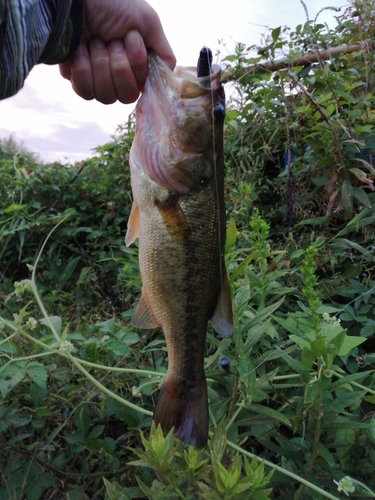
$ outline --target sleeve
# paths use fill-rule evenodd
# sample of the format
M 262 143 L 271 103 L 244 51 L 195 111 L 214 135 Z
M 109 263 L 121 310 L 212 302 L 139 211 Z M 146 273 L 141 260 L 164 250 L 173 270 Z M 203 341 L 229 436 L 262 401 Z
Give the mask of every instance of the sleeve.
M 78 45 L 82 31 L 82 8 L 83 0 L 0 0 L 0 99 L 12 96 L 21 89 L 27 76 L 34 65 L 39 63 L 56 64 L 68 58 Z

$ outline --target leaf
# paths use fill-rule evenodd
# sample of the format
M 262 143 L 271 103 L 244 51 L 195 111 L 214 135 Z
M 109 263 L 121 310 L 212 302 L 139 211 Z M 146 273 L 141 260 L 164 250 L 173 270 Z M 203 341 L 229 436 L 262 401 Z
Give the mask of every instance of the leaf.
M 211 455 L 212 463 L 219 463 L 223 456 L 224 452 L 226 448 L 226 428 L 223 419 L 216 427 L 209 444 L 210 451 Z
M 342 185 L 341 191 L 341 195 L 342 203 L 344 209 L 348 214 L 352 214 L 353 210 L 353 187 L 349 179 L 345 179 Z
M 360 229 L 369 225 L 373 224 L 375 221 L 375 215 L 372 215 L 374 211 L 371 207 L 366 207 L 357 215 L 350 220 L 344 229 L 339 232 L 335 237 L 340 237 L 350 232 L 356 232 Z M 370 213 L 371 216 L 367 217 Z
M 282 423 L 290 428 L 292 428 L 292 426 L 288 418 L 281 413 L 281 412 L 265 406 L 253 403 L 249 406 L 249 410 L 260 415 L 264 415 L 264 416 L 272 419 Z
M 15 409 L 7 408 L 3 411 L 0 411 L 0 432 L 4 432 L 9 426 L 22 427 L 26 425 L 30 421 L 31 417 L 29 416 L 24 416 L 17 413 Z
M 354 381 L 360 383 L 368 376 L 372 374 L 372 370 L 368 370 L 366 371 L 352 374 L 343 376 L 333 383 L 331 384 L 330 389 L 331 390 L 338 388 L 342 387 L 341 386 L 349 384 Z
M 323 313 L 334 314 L 342 310 L 341 309 L 341 308 L 334 307 L 329 305 L 324 305 L 324 304 L 320 306 L 319 307 L 317 311 L 319 315 L 320 314 L 322 315 Z
M 375 444 L 375 416 L 371 418 L 370 423 L 370 434 L 373 441 Z
M 271 319 L 272 318 L 270 318 L 265 321 L 259 325 L 257 325 L 249 330 L 245 344 L 247 354 L 249 354 L 250 353 L 252 348 L 259 342 L 265 333 L 270 323 Z
M 336 248 L 343 250 L 354 249 L 360 252 L 361 253 L 365 253 L 366 251 L 367 250 L 357 243 L 353 241 L 349 240 L 345 238 L 335 238 L 330 245 L 333 249 L 338 249 Z
M 351 336 L 345 335 L 345 336 L 338 353 L 339 356 L 345 356 L 354 348 L 366 341 L 366 338 L 355 336 Z
M 33 382 L 44 389 L 46 389 L 47 375 L 47 371 L 44 365 L 38 362 L 29 362 L 26 369 L 28 375 Z
M 26 374 L 25 366 L 18 363 L 13 363 L 15 364 L 10 364 L 4 368 L 0 372 L 0 391 L 3 397 L 4 398 L 16 385 L 22 381 Z
M 104 425 L 98 425 L 91 429 L 91 430 L 89 434 L 89 438 L 98 438 L 102 433 L 105 427 Z
M 367 175 L 365 172 L 355 167 L 347 169 L 354 174 L 361 182 L 365 182 L 368 180 Z
M 78 263 L 81 259 L 81 256 L 77 256 L 70 261 L 68 263 L 61 274 L 58 278 L 58 285 L 57 290 L 61 290 L 70 278 L 72 275 Z
M 144 494 L 139 487 L 120 487 L 115 481 L 110 483 L 107 479 L 103 478 L 103 480 L 106 489 L 106 493 L 105 500 L 131 500 L 139 498 L 148 498 Z
M 285 299 L 284 295 L 280 300 L 273 304 L 259 311 L 257 311 L 257 314 L 250 321 L 247 325 L 248 328 L 251 325 L 249 324 L 254 325 L 269 318 L 277 309 L 281 306 Z
M 90 427 L 91 421 L 91 420 L 89 412 L 88 405 L 84 404 L 80 405 L 74 414 L 73 420 L 77 428 L 83 435 L 87 435 Z
M 285 360 L 292 370 L 299 374 L 305 381 L 309 381 L 310 379 L 310 375 L 309 371 L 304 364 L 297 360 L 293 358 L 284 352 L 282 357 Z
M 61 318 L 58 316 L 49 316 L 48 318 L 44 318 L 40 320 L 40 323 L 50 328 L 50 324 L 59 336 L 61 334 L 62 322 Z
M 373 165 L 372 165 L 367 161 L 363 159 L 359 158 L 357 158 L 357 161 L 361 162 L 365 168 L 367 168 L 371 174 L 375 175 L 375 169 Z
M 371 203 L 369 199 L 367 194 L 362 187 L 355 187 L 353 193 L 355 198 L 362 204 L 368 207 L 371 207 Z
M 271 35 L 274 42 L 276 42 L 278 39 L 280 35 L 281 29 L 281 27 L 279 27 L 277 28 L 272 30 Z
M 335 459 L 331 452 L 321 443 L 318 443 L 318 447 L 317 447 L 319 454 L 327 463 L 330 467 L 333 467 L 335 463 Z
M 231 217 L 228 223 L 227 229 L 226 232 L 226 241 L 225 250 L 228 251 L 234 244 L 237 238 L 238 233 L 235 221 L 233 217 Z
M 16 204 L 14 203 L 10 205 L 7 208 L 2 211 L 4 213 L 10 213 L 22 210 L 26 207 L 26 204 Z
M 329 117 L 331 116 L 336 109 L 336 105 L 332 103 L 328 105 L 326 109 L 326 116 Z
M 323 216 L 319 217 L 306 219 L 301 220 L 303 221 L 298 222 L 297 226 L 310 225 L 321 225 L 323 224 L 329 220 L 329 216 Z
M 326 350 L 326 346 L 325 342 L 323 338 L 319 338 L 311 342 L 311 349 L 314 354 L 316 357 L 320 357 L 323 356 Z

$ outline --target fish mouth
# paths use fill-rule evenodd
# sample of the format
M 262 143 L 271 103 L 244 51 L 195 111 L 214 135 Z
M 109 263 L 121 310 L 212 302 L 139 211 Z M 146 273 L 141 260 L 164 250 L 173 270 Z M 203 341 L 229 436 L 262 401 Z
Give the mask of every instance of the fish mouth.
M 209 75 L 197 77 L 197 67 L 176 67 L 173 72 L 153 51 L 148 54 L 148 77 L 145 84 L 144 91 L 138 102 L 136 112 L 136 129 L 135 140 L 147 141 L 149 148 L 142 148 L 140 143 L 135 149 L 139 152 L 148 149 L 148 157 L 134 157 L 134 162 L 139 164 L 147 175 L 160 186 L 165 188 L 169 191 L 180 194 L 186 194 L 197 186 L 189 175 L 185 175 L 185 167 L 193 162 L 201 156 L 206 157 L 210 155 L 213 147 L 212 142 L 212 130 L 215 125 L 214 110 L 218 103 L 224 111 L 225 97 L 221 77 L 221 67 L 216 64 L 209 64 Z
M 182 99 L 194 99 L 207 95 L 213 91 L 219 89 L 221 85 L 221 66 L 209 62 L 209 67 L 210 71 L 205 68 L 203 70 L 206 74 L 199 76 L 201 70 L 200 65 L 202 61 L 202 55 L 198 62 L 198 68 L 193 66 L 187 67 L 177 66 L 173 72 L 170 69 L 154 52 L 149 52 L 149 77 L 155 90 L 159 95 L 160 98 L 168 99 L 172 98 L 171 91 L 176 94 Z

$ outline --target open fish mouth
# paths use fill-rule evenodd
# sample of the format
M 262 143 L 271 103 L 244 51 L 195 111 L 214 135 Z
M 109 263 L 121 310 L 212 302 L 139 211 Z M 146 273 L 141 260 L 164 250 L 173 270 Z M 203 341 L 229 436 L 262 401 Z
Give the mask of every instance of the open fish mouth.
M 206 74 L 208 69 L 210 74 L 197 78 L 197 67 L 177 67 L 173 73 L 155 53 L 149 53 L 149 71 L 143 94 L 137 105 L 137 125 L 138 136 L 147 141 L 147 148 L 138 147 L 132 148 L 143 156 L 137 160 L 143 167 L 146 174 L 158 184 L 175 193 L 185 194 L 195 187 L 194 179 L 188 179 L 192 164 L 198 156 L 208 152 L 212 147 L 212 137 L 206 130 L 212 126 L 212 112 L 211 99 L 215 99 L 214 112 L 224 115 L 225 97 L 221 82 L 221 66 L 214 64 L 206 64 L 204 68 Z M 181 180 L 181 171 L 183 176 L 187 173 L 187 179 Z

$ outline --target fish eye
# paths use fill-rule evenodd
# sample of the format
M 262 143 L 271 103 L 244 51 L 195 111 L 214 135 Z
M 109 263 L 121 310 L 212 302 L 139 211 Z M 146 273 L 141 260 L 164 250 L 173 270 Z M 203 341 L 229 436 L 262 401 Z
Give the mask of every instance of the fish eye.
M 223 119 L 225 115 L 225 111 L 223 106 L 219 103 L 214 106 L 213 114 L 215 119 Z

